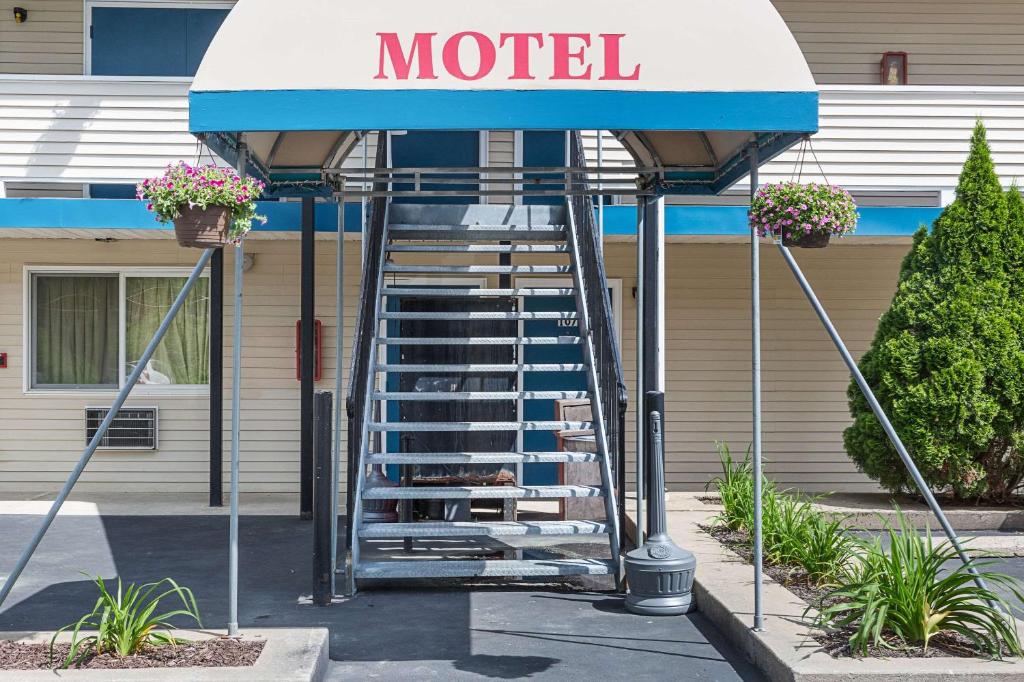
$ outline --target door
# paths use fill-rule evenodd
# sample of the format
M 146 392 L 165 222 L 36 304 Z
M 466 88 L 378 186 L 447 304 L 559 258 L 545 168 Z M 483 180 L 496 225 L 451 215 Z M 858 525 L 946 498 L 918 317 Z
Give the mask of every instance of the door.
M 566 166 L 566 133 L 562 131 L 523 131 L 522 155 L 524 167 L 559 168 Z M 528 196 L 523 196 L 523 205 L 561 205 L 565 200 L 564 196 Z M 529 186 L 529 179 L 541 179 L 552 180 L 562 176 L 562 174 L 524 173 L 525 186 Z M 564 191 L 564 185 L 552 182 L 543 186 L 546 191 Z
M 391 133 L 391 164 L 393 168 L 456 168 L 479 167 L 481 155 L 481 137 L 479 131 L 408 131 L 401 134 Z M 440 204 L 479 204 L 479 196 L 418 196 L 396 198 L 394 203 Z M 457 189 L 475 191 L 479 189 L 478 182 L 456 183 L 423 182 L 420 187 L 425 192 Z M 453 173 L 446 175 L 433 175 L 439 179 L 459 179 L 476 180 L 478 175 Z M 395 184 L 395 190 L 410 191 L 416 187 L 412 182 Z
M 186 77 L 194 76 L 210 43 L 230 9 L 205 9 L 177 7 L 119 7 L 101 6 L 91 8 L 90 41 L 90 71 L 91 75 Z

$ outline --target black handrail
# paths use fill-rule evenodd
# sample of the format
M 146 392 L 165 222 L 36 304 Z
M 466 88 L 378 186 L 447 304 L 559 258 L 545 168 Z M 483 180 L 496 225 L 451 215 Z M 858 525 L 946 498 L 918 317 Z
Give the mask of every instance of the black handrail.
M 628 401 L 628 394 L 624 379 L 607 279 L 603 261 L 601 237 L 598 231 L 587 173 L 571 172 L 570 177 L 571 188 L 578 191 L 569 198 L 579 234 L 580 266 L 593 341 L 598 383 L 597 392 L 604 408 L 604 416 L 609 452 L 612 459 L 613 479 L 617 488 L 620 534 L 625 527 L 625 461 L 626 435 L 625 420 Z M 574 168 L 587 168 L 581 133 L 575 130 L 571 135 L 569 165 Z M 624 546 L 624 537 L 620 537 L 620 546 Z
M 363 432 L 362 425 L 368 394 L 366 388 L 375 363 L 371 355 L 377 330 L 376 310 L 381 263 L 381 250 L 386 248 L 384 241 L 389 199 L 385 196 L 378 195 L 371 201 L 368 219 L 368 232 L 362 245 L 365 256 L 362 268 L 362 283 L 353 343 L 346 408 L 347 423 L 346 542 L 346 551 L 352 550 L 356 489 L 357 478 L 365 475 L 365 471 L 358 471 Z M 375 163 L 377 168 L 387 168 L 387 133 L 378 131 Z M 384 179 L 374 183 L 373 190 L 382 193 L 388 190 L 388 181 Z

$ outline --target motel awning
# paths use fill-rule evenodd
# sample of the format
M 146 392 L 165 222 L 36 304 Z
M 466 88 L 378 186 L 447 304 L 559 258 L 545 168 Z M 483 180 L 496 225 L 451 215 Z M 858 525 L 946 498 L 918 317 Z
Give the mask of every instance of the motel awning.
M 231 163 L 240 132 L 245 134 L 253 172 L 275 183 L 285 194 L 289 184 L 316 182 L 319 170 L 337 168 L 357 143 L 361 130 L 541 130 L 592 129 L 613 131 L 635 159 L 637 167 L 662 169 L 659 191 L 702 194 L 720 193 L 750 170 L 744 149 L 756 135 L 762 163 L 818 127 L 818 94 L 802 52 L 770 0 L 653 0 L 631 8 L 610 0 L 432 0 L 389 0 L 357 4 L 323 0 L 240 0 L 210 46 L 190 92 L 190 127 Z

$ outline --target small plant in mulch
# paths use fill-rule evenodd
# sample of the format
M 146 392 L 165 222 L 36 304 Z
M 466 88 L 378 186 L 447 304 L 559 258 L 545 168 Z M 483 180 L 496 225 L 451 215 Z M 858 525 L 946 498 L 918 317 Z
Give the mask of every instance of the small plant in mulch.
M 858 539 L 845 530 L 844 521 L 815 509 L 808 499 L 780 492 L 768 480 L 762 491 L 762 533 L 766 573 L 809 604 L 804 616 L 821 634 L 815 637 L 832 655 L 885 656 L 1022 656 L 1022 648 L 1011 604 L 991 589 L 980 589 L 970 571 L 975 569 L 988 585 L 998 585 L 1010 593 L 1018 604 L 1024 600 L 1024 584 L 1011 576 L 987 570 L 993 561 L 977 557 L 965 565 L 950 542 L 934 543 L 929 531 L 922 535 L 897 507 L 897 525 L 886 524 L 887 543 L 880 538 Z M 734 461 L 726 444 L 719 444 L 723 475 L 710 482 L 720 493 L 723 510 L 705 531 L 749 561 L 753 558 L 753 472 L 749 456 L 740 462 Z
M 61 634 L 70 630 L 72 634 L 71 642 L 61 665 L 65 669 L 91 657 L 112 654 L 121 657 L 136 656 L 148 647 L 173 646 L 190 643 L 170 634 L 173 627 L 169 621 L 177 616 L 193 620 L 197 626 L 202 627 L 198 608 L 192 591 L 169 578 L 139 586 L 133 583 L 124 587 L 118 578 L 115 592 L 108 591 L 105 580 L 97 576 L 94 581 L 99 591 L 99 596 L 91 612 L 56 632 L 50 642 L 50 656 L 54 658 L 56 641 Z M 158 613 L 162 601 L 174 597 L 181 601 L 181 607 Z M 82 630 L 95 631 L 95 634 L 82 635 Z

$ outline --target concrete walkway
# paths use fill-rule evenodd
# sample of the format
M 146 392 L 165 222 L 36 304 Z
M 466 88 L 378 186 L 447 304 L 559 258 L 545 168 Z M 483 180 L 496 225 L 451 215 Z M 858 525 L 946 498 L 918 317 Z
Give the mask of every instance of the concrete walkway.
M 471 679 L 760 680 L 760 675 L 737 654 L 703 616 L 660 619 L 627 614 L 616 595 L 559 584 L 457 586 L 441 583 L 399 588 L 388 586 L 362 591 L 357 598 L 326 608 L 313 608 L 308 602 L 311 580 L 311 524 L 289 516 L 242 516 L 241 524 L 240 622 L 245 627 L 325 626 L 331 631 L 331 679 Z M 143 582 L 171 576 L 194 589 L 207 627 L 224 627 L 227 605 L 226 559 L 227 519 L 221 515 L 110 516 L 90 514 L 84 506 L 79 514 L 59 517 L 0 614 L 0 631 L 51 630 L 71 622 L 90 609 L 96 596 L 85 574 Z M 11 569 L 18 553 L 40 521 L 38 514 L 0 514 L 0 576 Z

